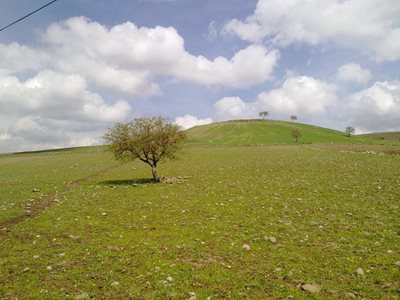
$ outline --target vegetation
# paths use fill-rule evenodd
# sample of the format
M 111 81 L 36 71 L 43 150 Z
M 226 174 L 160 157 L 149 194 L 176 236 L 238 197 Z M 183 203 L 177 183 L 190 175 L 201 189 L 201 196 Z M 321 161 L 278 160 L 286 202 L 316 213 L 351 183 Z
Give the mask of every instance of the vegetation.
M 297 121 L 297 119 L 298 119 L 296 115 L 291 115 L 290 117 L 291 121 Z
M 161 181 L 157 172 L 157 166 L 159 162 L 168 159 L 175 159 L 177 152 L 181 149 L 186 138 L 186 134 L 180 130 L 179 126 L 172 123 L 168 122 L 162 117 L 154 118 L 139 118 L 127 123 L 118 123 L 105 134 L 104 138 L 110 145 L 110 149 L 118 160 L 133 160 L 137 158 L 151 167 L 153 179 L 157 182 Z
M 379 133 L 374 133 L 359 135 L 359 137 L 371 139 L 382 142 L 383 143 L 395 143 L 399 144 L 400 142 L 400 132 L 381 132 Z
M 101 148 L 86 148 L 61 151 L 0 156 L 0 255 L 0 299 L 188 299 L 195 296 L 199 299 L 291 299 L 397 299 L 400 295 L 400 249 L 399 242 L 400 156 L 383 154 L 385 149 L 398 149 L 398 146 L 339 143 L 339 136 L 346 140 L 342 133 L 329 131 L 335 143 L 315 144 L 304 146 L 294 144 L 290 135 L 286 134 L 291 144 L 241 146 L 228 144 L 233 141 L 230 135 L 217 141 L 227 146 L 187 147 L 184 159 L 168 161 L 158 168 L 176 180 L 158 185 L 147 179 L 148 167 L 137 160 L 131 163 L 117 163 Z M 323 129 L 309 129 L 308 133 L 318 136 Z M 277 124 L 267 121 L 265 126 L 282 130 Z M 250 126 L 254 136 L 259 136 L 258 126 Z M 239 126 L 260 124 L 255 122 L 238 122 Z M 229 127 L 229 132 L 241 132 L 238 128 Z M 132 179 L 132 166 L 136 170 Z
M 302 135 L 300 131 L 301 130 L 295 129 L 293 129 L 291 133 L 291 135 L 295 140 L 297 144 L 298 142 L 298 140 Z
M 313 143 L 333 143 L 337 144 L 360 143 L 366 142 L 366 139 L 357 137 L 350 139 L 343 135 L 343 132 L 299 123 L 288 122 L 269 120 L 244 120 L 240 121 L 231 121 L 211 124 L 192 128 L 187 131 L 189 141 L 189 145 L 197 146 L 212 145 L 246 145 L 269 144 L 291 144 L 295 143 L 291 135 L 292 130 L 297 129 L 303 134 L 302 143 L 308 144 Z
M 353 133 L 354 135 L 355 131 L 354 127 L 348 126 L 347 128 L 346 126 L 345 132 L 349 138 Z
M 262 111 L 264 112 L 260 112 L 259 115 L 261 117 L 264 119 L 269 115 L 269 112 L 267 111 Z

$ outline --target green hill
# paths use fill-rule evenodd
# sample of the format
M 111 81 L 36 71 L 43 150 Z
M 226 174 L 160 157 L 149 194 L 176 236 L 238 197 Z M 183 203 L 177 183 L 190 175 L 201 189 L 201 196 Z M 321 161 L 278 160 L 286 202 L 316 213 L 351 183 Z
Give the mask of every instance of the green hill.
M 358 135 L 358 136 L 362 138 L 366 138 L 376 140 L 385 143 L 400 143 L 400 132 L 381 132 L 377 133 L 373 133 Z
M 268 120 L 236 120 L 194 127 L 187 130 L 190 145 L 200 146 L 201 145 L 243 145 L 266 144 L 280 144 L 295 143 L 294 139 L 291 135 L 292 131 L 297 129 L 301 132 L 300 143 L 355 143 L 364 141 L 364 138 L 356 137 L 349 138 L 342 132 L 330 129 L 309 125 L 291 122 Z

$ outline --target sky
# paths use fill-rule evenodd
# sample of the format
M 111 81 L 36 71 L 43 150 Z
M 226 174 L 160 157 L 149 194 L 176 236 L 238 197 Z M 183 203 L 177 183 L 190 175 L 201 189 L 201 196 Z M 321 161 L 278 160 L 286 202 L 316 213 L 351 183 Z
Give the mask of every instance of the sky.
M 101 144 L 103 133 L 117 122 L 124 122 L 140 117 L 162 116 L 184 128 L 232 119 L 259 118 L 259 112 L 268 110 L 270 119 L 289 120 L 291 115 L 296 115 L 299 122 L 343 130 L 348 126 L 354 127 L 357 133 L 391 131 L 400 131 L 400 1 L 396 0 L 117 0 L 59 0 L 46 8 L 0 33 L 0 153 L 8 152 Z M 49 0 L 1 0 L 0 5 L 0 28 L 47 3 Z

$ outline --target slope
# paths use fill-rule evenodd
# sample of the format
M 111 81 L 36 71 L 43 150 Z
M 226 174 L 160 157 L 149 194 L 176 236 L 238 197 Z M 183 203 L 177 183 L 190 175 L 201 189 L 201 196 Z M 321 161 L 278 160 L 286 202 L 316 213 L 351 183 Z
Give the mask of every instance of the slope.
M 268 120 L 236 120 L 195 127 L 187 130 L 189 141 L 189 145 L 197 146 L 208 145 L 243 145 L 266 144 L 287 144 L 295 143 L 295 139 L 290 135 L 293 130 L 298 130 L 301 132 L 300 143 L 356 143 L 363 142 L 365 138 L 355 137 L 348 138 L 343 132 L 330 129 L 309 125 L 291 122 Z

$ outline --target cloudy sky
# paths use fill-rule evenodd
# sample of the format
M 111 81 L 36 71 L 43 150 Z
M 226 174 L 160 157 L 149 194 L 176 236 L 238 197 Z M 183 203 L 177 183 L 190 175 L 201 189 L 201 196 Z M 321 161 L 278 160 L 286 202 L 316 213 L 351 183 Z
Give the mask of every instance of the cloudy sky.
M 268 111 L 271 119 L 289 120 L 290 115 L 297 115 L 299 122 L 313 124 L 341 130 L 350 125 L 360 132 L 400 130 L 400 1 L 396 0 L 117 0 L 60 0 L 45 9 L 0 33 L 0 152 L 96 144 L 102 142 L 101 137 L 105 130 L 113 124 L 142 116 L 164 116 L 186 128 L 192 126 L 231 119 L 257 118 L 260 111 Z M 49 0 L 1 0 L 0 5 L 0 28 L 45 4 Z

